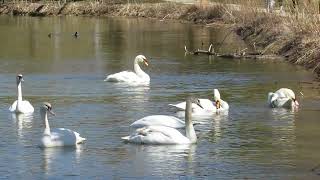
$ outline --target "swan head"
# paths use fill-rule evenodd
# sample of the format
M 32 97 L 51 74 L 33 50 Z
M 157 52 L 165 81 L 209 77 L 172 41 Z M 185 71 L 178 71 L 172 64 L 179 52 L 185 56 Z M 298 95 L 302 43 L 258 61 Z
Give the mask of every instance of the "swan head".
M 147 67 L 149 64 L 147 58 L 143 55 L 139 55 L 138 56 L 137 55 L 135 59 L 136 61 L 136 62 L 140 63 L 144 63 Z
M 22 74 L 18 74 L 16 77 L 16 81 L 18 85 L 19 83 L 24 81 L 23 76 Z
M 219 91 L 217 90 L 219 89 L 214 89 L 213 93 L 214 95 L 214 100 L 216 105 L 216 109 L 220 109 L 221 108 L 221 104 L 220 100 L 221 100 Z
M 187 99 L 187 103 L 189 101 L 191 103 L 193 103 L 197 105 L 201 108 L 203 109 L 202 105 L 200 104 L 200 100 L 197 98 L 190 96 L 192 97 L 188 97 Z
M 41 112 L 48 112 L 53 115 L 54 115 L 56 114 L 52 111 L 52 107 L 50 103 L 46 102 L 44 102 L 40 109 Z

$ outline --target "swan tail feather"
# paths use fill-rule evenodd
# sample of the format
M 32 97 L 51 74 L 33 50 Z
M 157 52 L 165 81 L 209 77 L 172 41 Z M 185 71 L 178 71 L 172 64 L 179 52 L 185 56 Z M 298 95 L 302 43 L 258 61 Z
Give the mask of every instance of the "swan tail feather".
M 120 138 L 125 141 L 129 141 L 130 136 L 125 136 L 123 137 Z

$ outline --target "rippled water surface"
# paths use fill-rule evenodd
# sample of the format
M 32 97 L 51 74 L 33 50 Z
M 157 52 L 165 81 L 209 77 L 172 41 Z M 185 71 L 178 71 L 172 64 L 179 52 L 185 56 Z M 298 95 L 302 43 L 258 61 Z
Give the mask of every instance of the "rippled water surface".
M 184 55 L 184 44 L 190 49 L 205 48 L 212 42 L 218 52 L 231 52 L 245 48 L 245 44 L 227 28 L 218 27 L 212 28 L 157 20 L 110 18 L 53 17 L 45 18 L 16 17 L 0 16 L 0 59 L 1 63 L 0 84 L 0 174 L 1 178 L 24 179 L 127 179 L 131 178 L 148 179 L 152 178 L 187 179 L 191 178 L 218 179 L 245 179 L 293 179 L 318 178 L 319 169 L 311 170 L 320 163 L 319 126 L 320 105 L 319 100 L 319 84 L 315 82 L 312 74 L 299 67 L 275 60 L 238 60 L 201 56 Z M 201 98 L 212 98 L 212 88 L 218 88 L 223 99 L 230 103 L 230 113 L 215 115 L 211 117 L 194 117 L 194 121 L 200 123 L 195 127 L 198 137 L 198 143 L 190 146 L 158 146 L 125 144 L 119 139 L 128 134 L 128 126 L 136 120 L 145 116 L 155 114 L 178 115 L 167 104 L 184 101 L 187 95 L 192 94 Z M 86 143 L 75 148 L 61 148 L 41 149 L 37 145 L 45 126 L 39 117 L 39 105 L 45 101 L 51 102 L 56 113 L 55 117 L 49 116 L 50 126 L 70 128 L 88 139 Z M 133 58 L 139 54 L 143 54 L 151 60 L 149 68 L 143 67 L 151 78 L 150 86 L 138 87 L 129 87 L 124 85 L 104 82 L 105 75 L 133 68 Z M 266 96 L 269 91 L 274 91 L 281 87 L 291 87 L 296 93 L 301 105 L 298 110 L 270 109 L 266 106 Z M 15 77 L 17 73 L 24 73 L 23 92 L 24 98 L 29 100 L 35 107 L 36 111 L 32 116 L 10 114 L 7 109 L 16 98 L 16 88 Z M 80 37 L 74 38 L 72 34 L 79 31 Z M 52 33 L 51 39 L 47 36 Z

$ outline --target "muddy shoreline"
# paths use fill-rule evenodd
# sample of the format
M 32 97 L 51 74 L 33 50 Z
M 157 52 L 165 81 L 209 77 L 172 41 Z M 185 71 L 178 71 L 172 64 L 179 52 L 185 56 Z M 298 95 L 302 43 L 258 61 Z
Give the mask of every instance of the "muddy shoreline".
M 294 21 L 292 16 L 281 16 L 275 13 L 271 14 L 253 8 L 216 4 L 206 5 L 205 7 L 198 5 L 190 5 L 166 2 L 158 3 L 123 4 L 82 1 L 83 2 L 72 2 L 64 4 L 60 4 L 56 2 L 24 3 L 26 2 L 8 3 L 0 4 L 0 14 L 15 15 L 38 16 L 64 16 L 68 15 L 83 16 L 114 16 L 133 17 L 154 18 L 162 20 L 174 20 L 207 25 L 218 23 L 228 24 L 233 26 L 235 32 L 258 52 L 264 54 L 269 54 L 278 55 L 283 57 L 292 63 L 301 65 L 312 71 L 318 76 L 320 75 L 320 39 L 318 33 L 308 26 L 296 26 L 302 23 L 296 16 Z

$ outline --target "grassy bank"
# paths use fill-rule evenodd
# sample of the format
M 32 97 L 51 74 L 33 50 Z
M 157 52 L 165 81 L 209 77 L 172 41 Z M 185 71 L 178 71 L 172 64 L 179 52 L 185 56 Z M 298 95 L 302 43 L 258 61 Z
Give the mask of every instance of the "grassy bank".
M 108 3 L 100 3 L 97 1 L 83 1 L 81 2 L 73 2 L 65 4 L 60 4 L 56 2 L 36 3 L 25 3 L 21 2 L 15 3 L 8 3 L 0 5 L 0 14 L 26 15 L 37 16 L 62 15 L 111 16 L 119 16 L 142 17 L 155 18 L 163 20 L 177 20 L 205 24 L 210 24 L 216 22 L 232 24 L 236 33 L 240 35 L 247 43 L 257 48 L 257 50 L 265 54 L 274 54 L 286 57 L 290 62 L 305 66 L 320 76 L 320 41 L 319 34 L 320 30 L 318 16 L 311 12 L 303 13 L 287 13 L 283 16 L 278 13 L 267 13 L 251 4 L 242 5 L 211 4 L 206 6 L 196 5 L 188 5 L 164 2 L 160 3 L 115 3 L 120 1 L 111 1 Z

